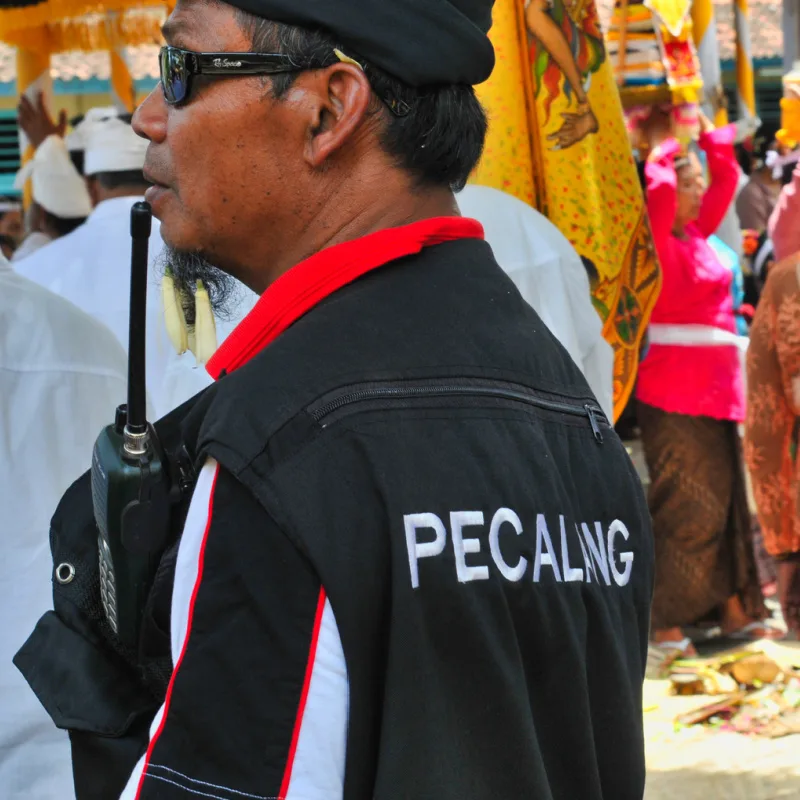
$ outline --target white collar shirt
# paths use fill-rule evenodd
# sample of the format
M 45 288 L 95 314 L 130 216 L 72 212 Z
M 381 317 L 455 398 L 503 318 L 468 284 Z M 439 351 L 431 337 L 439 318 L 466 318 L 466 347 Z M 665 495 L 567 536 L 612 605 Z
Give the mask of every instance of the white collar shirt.
M 14 253 L 12 258 L 12 262 L 16 263 L 30 256 L 49 244 L 53 241 L 52 237 L 42 232 L 31 232 L 24 240 Z
M 110 331 L 69 303 L 20 276 L 6 262 L 0 263 L 0 504 L 3 514 L 0 523 L 0 754 L 0 794 L 9 800 L 66 800 L 74 796 L 69 743 L 66 732 L 57 730 L 11 659 L 30 634 L 43 610 L 52 607 L 52 568 L 49 543 L 50 519 L 63 493 L 90 464 L 93 445 L 101 429 L 113 421 L 114 409 L 126 399 L 126 372 L 125 353 Z
M 19 273 L 71 302 L 112 331 L 126 352 L 128 352 L 131 260 L 130 210 L 141 197 L 121 197 L 103 201 L 97 206 L 84 224 L 69 234 L 60 238 L 14 265 Z M 169 364 L 176 356 L 167 336 L 160 290 L 164 246 L 160 234 L 160 223 L 154 218 L 150 241 L 147 304 L 147 355 L 146 364 L 148 395 L 158 417 L 165 414 L 173 408 L 162 401 L 161 390 Z

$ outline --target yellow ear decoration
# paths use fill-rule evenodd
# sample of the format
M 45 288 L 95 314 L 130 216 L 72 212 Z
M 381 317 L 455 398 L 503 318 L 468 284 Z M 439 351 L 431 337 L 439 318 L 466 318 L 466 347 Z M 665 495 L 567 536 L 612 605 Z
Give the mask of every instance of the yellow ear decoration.
M 216 327 L 208 293 L 201 280 L 198 280 L 195 298 L 195 347 L 194 351 L 198 364 L 204 365 L 210 360 L 217 348 Z
M 187 345 L 190 352 L 196 357 L 196 345 L 195 328 L 191 327 L 188 331 L 187 340 Z
M 178 355 L 184 354 L 188 347 L 188 332 L 180 294 L 175 286 L 172 270 L 167 267 L 162 282 L 162 298 L 166 327 L 171 342 Z
M 363 66 L 360 63 L 346 55 L 338 49 L 334 49 L 334 53 L 337 57 L 340 62 L 352 65 L 358 68 L 363 72 L 364 70 Z

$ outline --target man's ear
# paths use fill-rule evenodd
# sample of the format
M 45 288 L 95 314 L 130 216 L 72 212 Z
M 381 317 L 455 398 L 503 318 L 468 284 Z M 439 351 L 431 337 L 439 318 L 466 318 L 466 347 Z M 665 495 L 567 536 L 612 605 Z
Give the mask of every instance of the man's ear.
M 363 122 L 372 99 L 372 89 L 364 72 L 356 65 L 348 63 L 337 63 L 312 75 L 314 87 L 313 99 L 315 104 L 314 113 L 305 150 L 305 158 L 309 165 L 316 169 L 322 166 L 329 157 L 338 150 L 352 137 Z

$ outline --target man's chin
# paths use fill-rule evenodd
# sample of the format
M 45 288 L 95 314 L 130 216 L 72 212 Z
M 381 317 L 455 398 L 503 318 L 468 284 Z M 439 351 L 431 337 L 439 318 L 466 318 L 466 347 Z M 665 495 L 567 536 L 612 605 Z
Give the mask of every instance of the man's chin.
M 157 186 L 150 186 L 145 194 L 145 199 L 151 207 L 153 215 L 159 222 L 159 232 L 162 239 L 169 249 L 178 252 L 196 252 L 199 248 L 198 233 L 198 226 L 187 220 L 173 190 L 167 187 Z
M 163 213 L 155 213 L 157 208 L 153 207 L 153 215 L 159 220 L 159 234 L 165 246 L 165 257 L 178 261 L 188 258 L 193 260 L 199 256 L 208 265 L 216 267 L 216 259 L 206 251 L 202 239 L 198 234 L 198 226 L 194 224 L 187 224 L 182 215 L 176 214 L 170 209 L 160 209 Z

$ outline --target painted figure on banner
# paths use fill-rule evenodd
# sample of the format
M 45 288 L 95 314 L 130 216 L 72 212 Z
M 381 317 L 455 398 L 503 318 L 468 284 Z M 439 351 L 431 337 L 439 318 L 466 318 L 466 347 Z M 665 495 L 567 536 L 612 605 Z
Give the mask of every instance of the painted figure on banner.
M 571 147 L 599 129 L 598 121 L 593 111 L 587 92 L 590 86 L 592 74 L 600 68 L 605 58 L 605 48 L 594 4 L 568 0 L 569 10 L 564 0 L 526 0 L 526 24 L 534 39 L 531 46 L 531 52 L 537 98 L 544 93 L 545 126 L 549 124 L 553 101 L 561 94 L 575 107 L 575 111 L 561 111 L 562 127 L 546 137 L 555 143 L 555 149 Z

